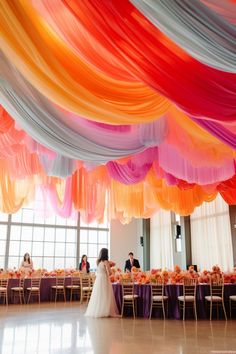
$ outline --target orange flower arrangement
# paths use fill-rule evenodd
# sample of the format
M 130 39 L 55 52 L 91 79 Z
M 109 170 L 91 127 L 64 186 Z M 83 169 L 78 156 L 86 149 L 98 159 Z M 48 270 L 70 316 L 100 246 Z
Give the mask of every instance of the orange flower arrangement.
M 134 266 L 131 268 L 131 272 L 134 273 L 138 273 L 139 271 L 139 269 Z
M 179 265 L 175 265 L 174 270 L 174 272 L 178 274 L 179 273 L 181 273 L 181 269 Z

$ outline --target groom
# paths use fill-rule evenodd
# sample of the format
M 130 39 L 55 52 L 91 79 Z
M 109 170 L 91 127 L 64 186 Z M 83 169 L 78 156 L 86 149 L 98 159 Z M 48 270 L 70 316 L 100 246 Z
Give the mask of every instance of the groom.
M 132 267 L 140 268 L 140 265 L 138 260 L 136 258 L 135 260 L 132 252 L 130 252 L 129 254 L 129 258 L 130 259 L 126 260 L 125 267 L 125 272 L 131 272 Z

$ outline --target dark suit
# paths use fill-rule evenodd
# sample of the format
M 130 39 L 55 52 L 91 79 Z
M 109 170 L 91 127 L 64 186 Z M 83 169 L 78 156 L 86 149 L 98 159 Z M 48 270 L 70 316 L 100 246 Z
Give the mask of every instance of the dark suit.
M 86 262 L 86 270 L 88 274 L 90 271 L 90 266 L 89 262 Z M 82 263 L 80 263 L 79 266 L 79 270 L 82 271 Z
M 125 267 L 125 269 L 123 270 L 127 271 L 125 270 L 131 271 L 131 269 L 133 266 L 137 268 L 140 268 L 140 265 L 138 260 L 137 259 L 133 259 L 133 263 L 131 266 L 131 261 L 130 259 L 126 260 Z

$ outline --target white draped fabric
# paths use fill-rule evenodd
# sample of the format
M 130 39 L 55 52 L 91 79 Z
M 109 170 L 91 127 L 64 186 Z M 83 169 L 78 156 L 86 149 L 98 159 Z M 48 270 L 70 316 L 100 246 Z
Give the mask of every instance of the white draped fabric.
M 163 210 L 161 210 L 152 216 L 150 226 L 150 264 L 151 268 L 162 268 L 173 269 L 173 252 L 172 235 L 171 212 Z
M 206 269 L 211 270 L 213 265 L 218 264 L 223 271 L 230 271 L 233 267 L 233 257 L 232 242 L 230 222 L 229 211 L 229 207 L 219 195 L 212 203 L 203 203 L 200 207 L 196 208 L 194 212 L 191 216 L 191 235 L 192 257 L 192 263 L 198 265 L 201 270 Z
M 132 3 L 158 28 L 169 37 L 171 38 L 192 56 L 203 63 L 219 70 L 236 73 L 236 28 L 224 18 L 219 15 L 211 9 L 206 6 L 198 0 L 191 1 L 185 0 L 131 0 Z M 220 8 L 220 3 L 224 3 L 224 1 L 217 1 Z M 225 10 L 224 5 L 222 10 Z M 235 12 L 235 5 L 233 12 Z M 232 8 L 234 4 L 231 4 Z

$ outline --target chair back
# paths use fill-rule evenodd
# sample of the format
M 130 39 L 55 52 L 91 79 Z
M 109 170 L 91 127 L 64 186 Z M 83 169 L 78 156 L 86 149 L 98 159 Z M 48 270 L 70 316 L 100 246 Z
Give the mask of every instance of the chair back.
M 123 296 L 130 295 L 134 295 L 134 283 L 132 279 L 132 278 L 128 279 L 122 279 L 121 283 L 122 285 L 122 292 Z
M 92 285 L 92 280 L 90 275 L 88 274 L 81 274 L 80 279 L 80 283 L 82 288 L 90 288 Z
M 76 274 L 78 275 L 72 275 L 71 280 L 71 285 L 74 286 L 80 286 L 80 275 Z
M 9 279 L 7 278 L 1 278 L 0 281 L 0 286 L 4 288 L 7 288 L 8 287 L 8 283 Z
M 92 287 L 94 285 L 96 278 L 96 274 L 94 273 L 90 273 L 91 283 Z
M 196 293 L 197 279 L 191 278 L 186 278 L 184 279 L 183 288 L 183 295 L 186 296 L 192 296 L 196 297 Z
M 60 277 L 62 276 L 58 277 L 60 276 L 56 277 L 56 286 L 63 286 L 64 288 L 65 282 L 65 277 Z
M 31 288 L 35 287 L 40 288 L 41 282 L 41 278 L 36 277 L 38 278 L 36 278 L 32 277 L 31 280 Z
M 224 296 L 224 279 L 222 275 L 221 277 L 217 278 L 218 279 L 212 278 L 210 280 L 210 292 L 211 296 L 219 296 L 223 298 Z
M 24 288 L 25 280 L 25 279 L 26 278 L 23 277 L 19 278 L 19 287 L 20 287 Z
M 154 280 L 152 280 L 150 284 L 151 288 L 151 293 L 152 297 L 155 296 L 162 296 L 163 298 L 164 294 L 164 281 L 163 277 L 159 276 L 161 277 L 159 277 Z

